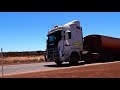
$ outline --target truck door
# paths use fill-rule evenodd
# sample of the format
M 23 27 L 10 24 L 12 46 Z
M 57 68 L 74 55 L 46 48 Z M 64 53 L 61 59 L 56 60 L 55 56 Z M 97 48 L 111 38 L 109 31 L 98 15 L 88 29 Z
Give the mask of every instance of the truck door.
M 71 48 L 71 31 L 70 30 L 66 30 L 65 33 L 64 44 L 63 42 L 64 46 L 64 50 L 65 56 L 67 56 L 68 58 Z

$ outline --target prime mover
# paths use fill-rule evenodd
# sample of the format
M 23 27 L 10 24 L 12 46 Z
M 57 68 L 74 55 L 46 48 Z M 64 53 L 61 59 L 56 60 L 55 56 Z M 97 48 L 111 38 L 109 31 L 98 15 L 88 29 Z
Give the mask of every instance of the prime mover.
M 69 62 L 70 65 L 77 65 L 78 63 L 78 61 L 84 61 L 86 63 L 103 62 L 111 61 L 115 60 L 119 60 L 120 56 L 120 39 L 118 38 L 107 36 L 96 34 L 86 35 L 88 36 L 83 37 L 83 33 L 81 25 L 79 20 L 75 20 L 60 26 L 54 26 L 53 29 L 48 32 L 47 37 L 48 37 L 46 43 L 46 56 L 45 54 L 46 61 L 54 61 L 57 65 L 61 65 L 64 62 Z

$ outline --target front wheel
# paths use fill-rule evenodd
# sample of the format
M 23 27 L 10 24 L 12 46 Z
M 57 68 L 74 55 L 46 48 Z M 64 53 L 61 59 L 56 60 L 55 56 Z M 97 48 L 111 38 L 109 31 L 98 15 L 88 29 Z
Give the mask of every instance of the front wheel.
M 78 60 L 79 62 L 80 57 L 77 53 L 73 53 L 72 55 L 71 53 L 69 64 L 72 65 L 78 65 Z
M 58 65 L 62 65 L 63 61 L 56 61 L 54 62 Z

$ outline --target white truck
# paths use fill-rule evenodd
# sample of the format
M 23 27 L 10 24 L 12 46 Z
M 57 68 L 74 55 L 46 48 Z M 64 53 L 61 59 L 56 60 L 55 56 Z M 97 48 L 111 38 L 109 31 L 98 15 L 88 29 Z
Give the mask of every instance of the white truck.
M 74 21 L 68 23 L 62 26 L 56 26 L 51 30 L 48 32 L 47 48 L 46 51 L 47 61 L 55 61 L 55 63 L 59 65 L 63 63 L 61 62 L 70 62 L 68 63 L 73 64 L 74 62 L 74 64 L 78 62 L 78 60 L 81 60 L 81 56 L 80 54 L 83 50 L 83 40 L 82 27 L 80 26 L 80 22 L 78 20 L 74 20 Z
M 64 62 L 68 62 L 72 65 L 77 65 L 78 63 L 78 61 L 84 61 L 86 63 L 98 62 L 99 61 L 105 62 L 109 60 L 111 60 L 111 58 L 120 58 L 120 39 L 106 36 L 101 35 L 97 35 L 93 34 L 94 35 L 89 35 L 83 38 L 82 29 L 81 25 L 80 24 L 79 20 L 75 20 L 61 26 L 54 26 L 54 28 L 48 32 L 47 36 L 48 38 L 46 44 L 46 61 L 54 61 L 57 65 L 61 65 Z

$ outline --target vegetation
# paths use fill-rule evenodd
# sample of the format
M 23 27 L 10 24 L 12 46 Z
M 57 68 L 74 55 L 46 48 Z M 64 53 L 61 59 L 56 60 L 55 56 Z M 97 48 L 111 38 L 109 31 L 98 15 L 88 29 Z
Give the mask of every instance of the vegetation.
M 32 60 L 17 60 L 9 61 L 5 60 L 4 63 L 4 64 L 8 65 L 6 64 L 18 64 L 22 63 L 20 64 L 25 63 L 35 63 L 44 62 L 44 59 L 34 59 Z M 1 62 L 0 64 L 1 66 Z
M 46 51 L 25 51 L 21 52 L 3 52 L 3 56 L 6 57 L 18 57 L 21 56 L 19 57 L 24 56 L 35 56 L 44 55 L 44 52 Z
M 37 63 L 45 61 L 43 56 L 45 51 L 23 51 L 21 52 L 3 52 L 3 59 L 4 59 L 3 63 L 7 65 L 8 64 L 14 64 L 27 63 Z M 1 57 L 0 59 L 0 66 L 2 64 Z M 0 53 L 1 55 L 1 51 Z

